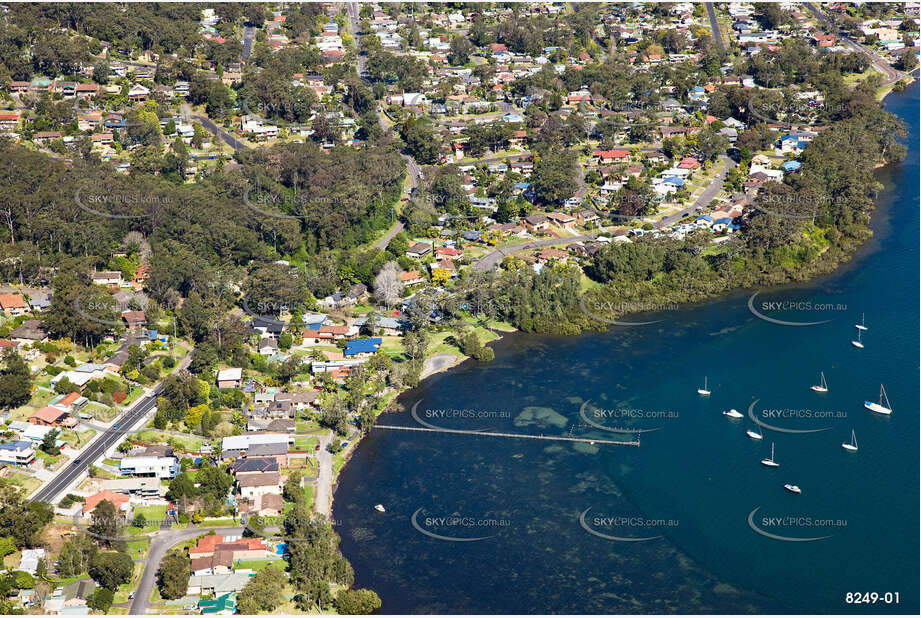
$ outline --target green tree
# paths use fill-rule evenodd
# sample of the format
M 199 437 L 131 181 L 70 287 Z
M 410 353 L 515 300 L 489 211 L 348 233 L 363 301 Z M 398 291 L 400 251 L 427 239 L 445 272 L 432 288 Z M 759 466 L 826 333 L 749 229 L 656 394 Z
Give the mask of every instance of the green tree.
M 36 547 L 40 542 L 41 529 L 53 519 L 54 511 L 49 503 L 28 500 L 22 490 L 11 484 L 0 485 L 0 535 L 14 538 L 18 547 Z
M 243 589 L 239 592 L 237 601 L 238 611 L 242 614 L 256 614 L 262 612 L 271 612 L 284 602 L 285 598 L 283 592 L 287 577 L 283 571 L 274 565 L 267 565 L 247 582 Z
M 96 583 L 104 588 L 114 591 L 120 586 L 130 580 L 134 569 L 134 564 L 130 556 L 123 552 L 99 552 L 90 560 L 89 574 Z
M 64 577 L 76 577 L 88 571 L 92 559 L 98 551 L 97 547 L 92 538 L 84 534 L 79 534 L 64 542 L 58 558 L 58 573 Z
M 186 594 L 191 573 L 191 563 L 189 557 L 183 550 L 173 548 L 163 559 L 157 573 L 157 586 L 161 596 L 165 599 L 169 600 L 181 598 Z
M 31 394 L 31 373 L 25 361 L 15 352 L 8 352 L 3 359 L 3 367 L 0 371 L 0 407 L 7 409 L 16 408 L 28 402 Z
M 97 541 L 101 546 L 108 547 L 113 547 L 120 540 L 120 533 L 122 526 L 122 517 L 116 506 L 111 502 L 107 500 L 102 500 L 93 510 L 91 516 L 91 521 L 88 531 Z
M 52 430 L 45 435 L 40 446 L 40 450 L 50 455 L 55 456 L 59 455 L 61 453 L 61 449 L 56 444 L 57 439 L 60 434 L 60 430 Z
M 338 613 L 344 615 L 348 615 L 371 614 L 380 608 L 382 603 L 379 597 L 374 591 L 367 589 L 360 589 L 356 590 L 343 590 L 338 593 L 335 600 L 335 607 Z
M 113 603 L 114 597 L 114 591 L 101 587 L 97 587 L 89 596 L 87 599 L 87 605 L 90 609 L 102 611 L 104 613 L 106 613 Z

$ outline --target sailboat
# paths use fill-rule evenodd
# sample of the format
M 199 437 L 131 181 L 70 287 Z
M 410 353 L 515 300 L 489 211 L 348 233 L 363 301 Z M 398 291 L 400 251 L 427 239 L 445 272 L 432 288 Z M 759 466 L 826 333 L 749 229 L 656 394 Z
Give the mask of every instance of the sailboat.
M 860 324 L 855 324 L 855 326 L 858 330 L 863 331 L 868 330 L 868 327 L 865 326 L 865 314 L 862 314 L 861 320 Z
M 843 448 L 848 451 L 854 452 L 858 450 L 856 439 L 855 432 L 856 431 L 852 430 L 851 439 L 850 443 L 842 443 Z
M 789 491 L 796 494 L 801 494 L 802 490 L 796 485 L 790 484 L 786 484 L 785 483 L 784 488 Z
M 858 337 L 856 341 L 852 340 L 852 345 L 858 348 L 864 348 L 864 345 L 861 340 L 861 333 L 862 331 L 858 329 Z
M 749 429 L 745 432 L 748 436 L 756 440 L 760 440 L 763 439 L 763 435 L 761 434 L 757 426 L 753 429 Z
M 742 414 L 735 409 L 731 409 L 723 412 L 724 415 L 731 418 L 735 419 L 742 418 L 744 414 Z
M 710 394 L 710 390 L 708 389 L 707 378 L 705 375 L 704 386 L 701 388 L 697 388 L 697 393 L 704 396 L 709 396 Z
M 892 412 L 891 405 L 885 392 L 883 385 L 881 383 L 880 388 L 879 403 L 867 401 L 864 402 L 864 407 L 873 412 L 886 415 L 890 415 Z M 886 406 L 882 405 L 884 400 Z
M 816 392 L 824 393 L 828 391 L 827 383 L 824 376 L 824 372 L 820 372 L 820 385 L 813 385 L 809 388 Z
M 761 462 L 764 465 L 770 467 L 779 467 L 779 464 L 774 461 L 774 444 L 772 441 L 771 457 L 768 459 L 762 459 Z

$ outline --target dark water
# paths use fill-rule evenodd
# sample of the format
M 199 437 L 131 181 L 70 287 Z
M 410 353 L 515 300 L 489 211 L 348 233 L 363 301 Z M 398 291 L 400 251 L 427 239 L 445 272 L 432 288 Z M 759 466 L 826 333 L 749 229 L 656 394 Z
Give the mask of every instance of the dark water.
M 333 508 L 343 552 L 356 568 L 356 585 L 377 590 L 387 613 L 853 612 L 918 613 L 919 262 L 918 85 L 889 96 L 886 106 L 910 124 L 909 151 L 906 161 L 878 172 L 884 187 L 873 222 L 875 237 L 850 264 L 834 275 L 800 288 L 763 291 L 754 303 L 783 300 L 832 304 L 831 308 L 768 313 L 789 321 L 832 321 L 809 327 L 782 326 L 757 319 L 747 308 L 750 291 L 721 301 L 659 314 L 660 323 L 574 338 L 508 337 L 497 345 L 497 361 L 488 367 L 469 364 L 431 379 L 410 395 L 424 421 L 443 427 L 610 438 L 616 435 L 584 425 L 579 406 L 591 399 L 584 415 L 597 424 L 661 429 L 643 435 L 641 448 L 377 430 L 361 444 L 341 477 Z M 720 413 L 731 406 L 744 413 L 755 399 L 754 415 L 777 428 L 826 431 L 794 434 L 763 428 L 763 443 L 745 436 L 750 420 L 731 421 Z M 899 593 L 900 604 L 848 605 L 847 592 Z M 864 400 L 876 400 L 882 381 L 895 412 L 888 419 L 863 410 Z M 483 418 L 434 418 L 424 412 L 435 409 L 483 411 Z M 866 313 L 865 349 L 853 348 L 854 324 Z M 623 538 L 662 537 L 642 542 L 611 540 L 588 533 L 579 522 L 588 508 L 585 525 L 601 534 Z M 750 512 L 756 528 L 786 538 L 830 537 L 815 541 L 781 541 L 758 534 L 749 525 Z M 408 412 L 381 417 L 382 423 L 418 426 Z M 411 518 L 418 510 L 417 527 L 445 537 L 486 539 L 463 542 L 435 539 L 414 528 Z M 822 396 L 809 390 L 824 370 L 831 391 Z M 609 410 L 642 410 L 645 418 L 611 419 Z M 848 454 L 840 447 L 855 429 L 860 451 Z M 775 441 L 777 470 L 760 465 Z M 705 399 L 695 393 L 706 373 L 713 394 Z M 428 518 L 452 516 L 465 518 L 447 525 Z M 785 482 L 804 489 L 798 497 L 783 490 Z M 654 522 L 594 519 L 637 516 Z M 780 525 L 768 517 L 803 517 Z M 790 410 L 771 419 L 764 410 Z M 373 511 L 375 503 L 386 504 L 387 513 Z

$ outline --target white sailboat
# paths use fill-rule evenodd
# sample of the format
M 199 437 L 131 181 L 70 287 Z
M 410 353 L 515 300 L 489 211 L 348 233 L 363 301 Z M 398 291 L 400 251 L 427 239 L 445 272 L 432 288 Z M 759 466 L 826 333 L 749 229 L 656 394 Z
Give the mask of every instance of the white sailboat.
M 701 388 L 697 388 L 697 393 L 704 396 L 709 396 L 711 392 L 708 388 L 707 379 L 705 375 L 704 386 Z
M 802 490 L 796 485 L 790 484 L 786 484 L 785 483 L 784 488 L 792 493 L 798 494 L 802 494 Z
M 866 401 L 865 400 L 864 407 L 873 412 L 886 415 L 890 415 L 892 412 L 891 405 L 882 384 L 881 383 L 880 388 L 879 403 Z M 882 404 L 885 400 L 885 406 Z
M 729 409 L 731 410 L 724 411 L 723 414 L 728 417 L 735 419 L 742 418 L 744 414 L 742 414 L 735 409 Z
M 858 337 L 856 341 L 852 339 L 852 345 L 858 348 L 864 348 L 864 345 L 861 340 L 861 333 L 862 331 L 858 329 Z
M 858 448 L 856 440 L 855 432 L 856 431 L 852 430 L 851 439 L 850 443 L 842 443 L 842 447 L 846 450 L 852 452 L 857 452 Z
M 810 387 L 813 391 L 823 393 L 828 392 L 827 382 L 824 376 L 824 372 L 820 372 L 820 384 L 816 385 L 813 385 Z
M 763 435 L 761 434 L 757 426 L 753 429 L 749 429 L 745 432 L 748 436 L 756 440 L 760 440 L 763 439 Z
M 779 464 L 774 461 L 774 444 L 772 441 L 771 457 L 768 459 L 762 459 L 761 462 L 764 465 L 770 467 L 779 467 Z
M 861 320 L 860 324 L 855 324 L 855 326 L 858 330 L 863 331 L 868 330 L 868 327 L 865 326 L 865 314 L 862 314 Z

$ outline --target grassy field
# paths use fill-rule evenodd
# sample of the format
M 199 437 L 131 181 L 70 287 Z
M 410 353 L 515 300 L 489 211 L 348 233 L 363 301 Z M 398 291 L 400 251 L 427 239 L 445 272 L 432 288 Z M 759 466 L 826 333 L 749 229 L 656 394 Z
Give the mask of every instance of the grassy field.
M 234 563 L 234 570 L 252 569 L 254 571 L 258 571 L 271 564 L 274 564 L 281 569 L 285 568 L 282 557 L 280 555 L 278 558 L 270 559 L 265 559 L 239 560 Z
M 152 443 L 169 443 L 179 446 L 183 450 L 190 452 L 198 452 L 201 447 L 208 442 L 205 438 L 199 438 L 192 436 L 178 436 L 154 430 L 144 430 L 134 436 L 140 441 Z
M 141 515 L 149 522 L 141 529 L 131 526 L 126 529 L 129 534 L 142 534 L 156 531 L 159 527 L 161 522 L 166 516 L 167 505 L 153 505 L 155 506 L 139 507 L 135 508 L 133 512 L 134 517 Z

